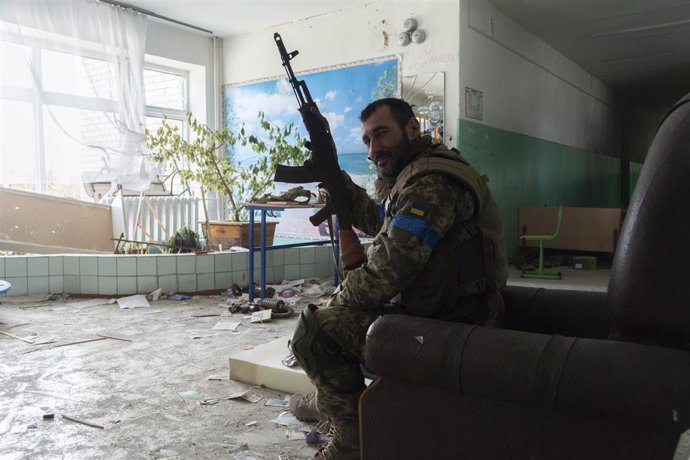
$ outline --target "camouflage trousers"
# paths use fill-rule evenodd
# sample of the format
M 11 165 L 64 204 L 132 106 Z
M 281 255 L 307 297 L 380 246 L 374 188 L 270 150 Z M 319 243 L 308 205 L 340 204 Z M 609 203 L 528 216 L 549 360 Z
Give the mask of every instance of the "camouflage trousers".
M 357 416 L 359 396 L 365 387 L 363 374 L 360 365 L 363 361 L 363 353 L 366 335 L 369 326 L 380 316 L 394 310 L 387 308 L 379 310 L 367 311 L 355 310 L 340 306 L 325 307 L 314 311 L 320 331 L 331 337 L 339 346 L 342 356 L 335 357 L 329 364 L 320 367 L 312 382 L 317 387 L 317 407 L 321 413 L 329 417 L 344 418 Z

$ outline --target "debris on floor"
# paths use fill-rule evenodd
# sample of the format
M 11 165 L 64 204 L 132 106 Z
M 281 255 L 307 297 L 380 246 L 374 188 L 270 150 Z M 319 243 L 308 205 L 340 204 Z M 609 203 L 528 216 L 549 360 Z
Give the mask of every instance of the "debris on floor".
M 256 403 L 264 398 L 262 396 L 249 390 L 245 390 L 240 392 L 234 393 L 226 398 L 231 400 L 235 399 L 242 399 L 252 403 Z
M 139 308 L 146 308 L 151 307 L 145 295 L 133 295 L 119 298 L 118 297 L 117 302 L 121 309 Z
M 0 413 L 8 414 L 0 420 L 0 458 L 49 457 L 56 451 L 69 458 L 82 458 L 86 451 L 95 458 L 213 458 L 306 460 L 314 455 L 314 449 L 288 439 L 304 439 L 312 427 L 304 425 L 290 427 L 269 422 L 287 408 L 285 392 L 266 388 L 258 389 L 229 378 L 228 358 L 237 351 L 254 348 L 292 333 L 298 314 L 307 304 L 300 290 L 304 284 L 320 286 L 319 280 L 297 280 L 287 285 L 295 295 L 288 298 L 279 297 L 277 288 L 272 298 L 274 304 L 250 304 L 246 298 L 217 295 L 195 296 L 183 302 L 171 301 L 162 293 L 147 298 L 148 308 L 121 308 L 122 299 L 100 298 L 96 299 L 40 296 L 4 297 L 0 313 L 1 331 L 28 340 L 32 344 L 0 334 L 0 356 L 15 356 L 13 360 L 0 360 Z M 68 416 L 97 426 L 79 428 L 80 422 L 55 423 L 42 416 L 50 414 L 59 421 L 64 411 Z M 251 313 L 271 314 L 271 322 L 249 323 Z M 247 307 L 246 314 L 232 315 L 228 309 L 234 305 Z M 235 323 L 227 329 L 213 329 L 217 323 Z M 277 314 L 293 309 L 285 319 L 277 319 Z

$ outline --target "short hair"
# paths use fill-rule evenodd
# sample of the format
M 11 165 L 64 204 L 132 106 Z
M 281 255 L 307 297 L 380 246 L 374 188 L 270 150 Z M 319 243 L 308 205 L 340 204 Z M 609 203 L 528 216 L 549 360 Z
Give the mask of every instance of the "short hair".
M 360 121 L 364 122 L 379 108 L 386 105 L 390 110 L 394 119 L 402 131 L 410 119 L 415 117 L 411 105 L 402 99 L 396 98 L 382 98 L 374 101 L 367 105 L 362 111 L 360 115 Z

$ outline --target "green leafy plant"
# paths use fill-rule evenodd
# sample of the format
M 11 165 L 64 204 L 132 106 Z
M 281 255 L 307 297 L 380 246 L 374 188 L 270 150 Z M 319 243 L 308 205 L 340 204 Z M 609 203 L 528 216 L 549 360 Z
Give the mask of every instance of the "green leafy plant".
M 166 250 L 170 253 L 188 253 L 197 251 L 202 249 L 198 234 L 196 232 L 185 225 L 175 232 L 172 237 L 168 240 Z
M 262 196 L 273 187 L 273 175 L 278 164 L 301 165 L 310 154 L 304 147 L 304 140 L 296 130 L 293 123 L 281 128 L 267 120 L 264 112 L 259 112 L 258 117 L 261 135 L 247 134 L 243 125 L 238 131 L 232 131 L 226 127 L 218 130 L 213 130 L 196 120 L 191 113 L 186 114 L 192 140 L 186 139 L 176 125 L 164 119 L 162 125 L 153 133 L 147 130 L 146 137 L 148 146 L 156 161 L 167 164 L 178 172 L 183 182 L 199 184 L 203 195 L 207 191 L 216 191 L 226 198 L 228 219 L 236 221 L 246 220 L 247 213 L 240 203 L 253 201 Z M 233 161 L 228 153 L 234 146 L 249 146 L 257 155 L 256 159 L 239 162 Z

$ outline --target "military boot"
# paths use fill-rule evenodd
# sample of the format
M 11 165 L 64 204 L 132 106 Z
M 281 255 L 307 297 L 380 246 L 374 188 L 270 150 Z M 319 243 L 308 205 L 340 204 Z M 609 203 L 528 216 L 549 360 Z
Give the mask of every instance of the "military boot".
M 299 420 L 305 422 L 317 422 L 327 419 L 319 411 L 316 404 L 316 390 L 306 395 L 294 394 L 290 397 L 289 408 L 293 415 Z
M 359 427 L 357 418 L 345 418 L 343 419 L 329 419 L 330 425 L 329 435 L 331 440 L 326 444 L 320 447 L 314 457 L 323 460 L 360 460 Z

